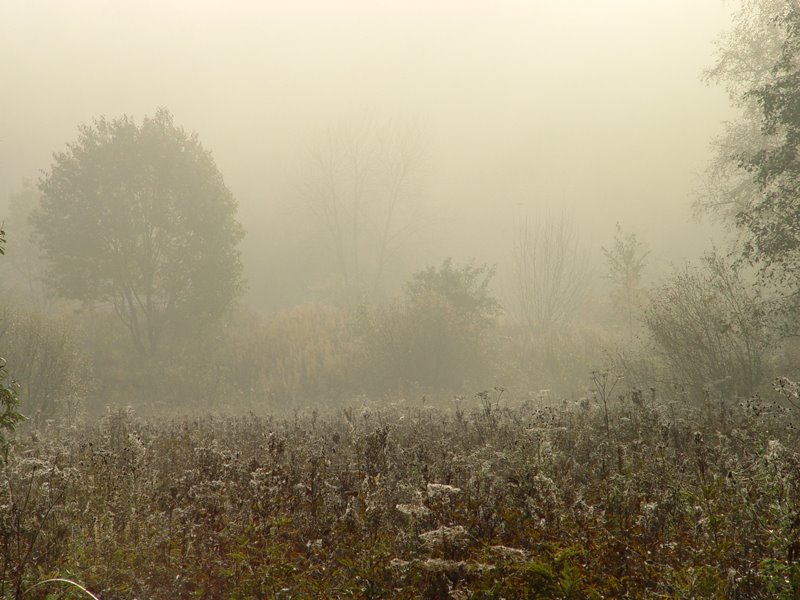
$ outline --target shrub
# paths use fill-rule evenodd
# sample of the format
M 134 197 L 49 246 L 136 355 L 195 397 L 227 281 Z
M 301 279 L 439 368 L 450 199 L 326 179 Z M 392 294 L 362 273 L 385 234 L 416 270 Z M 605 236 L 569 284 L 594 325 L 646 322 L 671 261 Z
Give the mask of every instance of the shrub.
M 8 373 L 4 359 L 0 359 L 4 361 L 0 363 L 0 451 L 4 451 L 7 446 L 7 441 L 5 435 L 8 432 L 13 432 L 16 424 L 24 418 L 18 411 L 19 400 L 18 399 L 17 386 L 15 382 L 8 382 Z
M 3 306 L 0 310 L 0 341 L 6 353 L 9 375 L 19 382 L 19 394 L 21 407 L 24 413 L 32 417 L 50 418 L 62 407 L 72 411 L 78 401 L 84 398 L 90 387 L 89 364 L 76 342 L 74 329 L 63 319 L 49 317 Z
M 463 391 L 479 384 L 492 373 L 491 344 L 495 318 L 499 312 L 499 305 L 490 293 L 489 286 L 495 271 L 487 266 L 455 266 L 449 258 L 439 267 L 431 267 L 415 274 L 407 286 L 405 299 L 381 307 L 363 308 L 361 315 L 361 331 L 364 342 L 364 379 L 370 382 L 372 391 L 398 390 L 416 387 L 426 391 L 445 390 L 450 392 Z
M 676 380 L 698 395 L 710 385 L 716 386 L 722 394 L 745 396 L 753 392 L 763 381 L 764 373 L 762 353 L 768 343 L 763 311 L 752 291 L 744 284 L 735 266 L 716 255 L 706 256 L 700 268 L 688 266 L 676 272 L 663 284 L 652 292 L 649 306 L 645 309 L 644 322 L 657 351 L 666 362 Z

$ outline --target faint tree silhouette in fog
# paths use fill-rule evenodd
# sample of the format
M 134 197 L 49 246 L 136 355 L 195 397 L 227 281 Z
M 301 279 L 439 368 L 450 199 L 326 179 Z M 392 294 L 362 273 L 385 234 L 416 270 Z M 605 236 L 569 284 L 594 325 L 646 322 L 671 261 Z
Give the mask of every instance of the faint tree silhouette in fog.
M 487 265 L 455 265 L 449 257 L 440 266 L 431 266 L 415 273 L 407 284 L 404 301 L 375 307 L 363 307 L 361 318 L 365 344 L 363 380 L 373 386 L 374 391 L 393 389 L 409 389 L 415 385 L 426 391 L 445 390 L 464 392 L 471 386 L 481 385 L 490 375 L 493 362 L 492 329 L 501 308 L 489 289 L 495 270 Z
M 642 275 L 650 252 L 646 248 L 645 244 L 639 240 L 635 233 L 624 233 L 621 227 L 617 222 L 614 243 L 610 248 L 602 248 L 607 264 L 607 277 L 616 287 L 613 296 L 614 303 L 619 311 L 623 313 L 629 336 L 633 336 L 634 318 L 641 300 L 641 293 Z
M 241 266 L 237 245 L 244 232 L 235 220 L 236 204 L 209 152 L 202 147 L 197 135 L 175 125 L 169 111 L 160 108 L 153 117 L 145 118 L 139 126 L 128 115 L 112 120 L 101 117 L 89 125 L 81 125 L 78 141 L 68 144 L 67 151 L 54 154 L 54 163 L 41 180 L 42 204 L 34 220 L 42 249 L 49 264 L 49 281 L 59 294 L 87 305 L 110 304 L 128 329 L 140 353 L 156 355 L 166 328 L 184 326 L 193 328 L 223 312 L 242 289 Z
M 512 289 L 513 311 L 529 331 L 542 330 L 553 324 L 567 320 L 572 317 L 584 301 L 588 286 L 589 268 L 587 257 L 580 247 L 577 230 L 564 213 L 557 217 L 547 216 L 539 222 L 533 223 L 527 218 L 520 221 L 515 234 L 512 269 Z
M 373 294 L 379 290 L 390 260 L 407 241 L 418 220 L 414 212 L 423 161 L 422 147 L 416 127 L 400 126 L 386 130 L 365 126 L 332 133 L 310 150 L 299 183 L 300 195 L 325 233 L 334 258 L 338 284 L 350 298 Z

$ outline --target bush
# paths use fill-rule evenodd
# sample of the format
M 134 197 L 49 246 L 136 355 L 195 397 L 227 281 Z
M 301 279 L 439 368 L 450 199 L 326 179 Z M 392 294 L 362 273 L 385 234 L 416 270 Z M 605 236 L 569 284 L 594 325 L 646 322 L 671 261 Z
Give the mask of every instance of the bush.
M 420 389 L 424 391 L 438 391 L 459 392 L 481 386 L 492 373 L 492 336 L 495 318 L 499 311 L 499 305 L 489 292 L 489 286 L 494 270 L 486 266 L 471 266 L 455 267 L 448 258 L 440 267 L 431 267 L 415 274 L 407 286 L 405 299 L 385 306 L 361 309 L 361 330 L 365 352 L 362 369 L 372 391 Z
M 709 255 L 704 259 L 701 267 L 687 267 L 674 273 L 670 279 L 652 292 L 649 306 L 645 309 L 644 322 L 657 351 L 666 362 L 674 378 L 695 395 L 699 395 L 710 386 L 716 387 L 721 394 L 748 396 L 764 381 L 764 368 L 762 354 L 768 343 L 763 311 L 752 291 L 745 286 L 735 266 L 716 255 Z
M 7 382 L 8 376 L 4 359 L 0 359 L 4 361 L 0 363 L 0 451 L 4 451 L 7 447 L 7 442 L 5 434 L 13 431 L 17 423 L 23 419 L 22 415 L 18 411 L 19 399 L 18 401 L 17 385 L 13 382 Z
M 22 412 L 32 417 L 50 418 L 61 409 L 73 410 L 77 402 L 85 397 L 90 388 L 89 364 L 76 342 L 74 329 L 64 319 L 52 318 L 4 306 L 0 311 L 0 340 L 5 352 L 10 376 L 19 383 L 19 395 Z

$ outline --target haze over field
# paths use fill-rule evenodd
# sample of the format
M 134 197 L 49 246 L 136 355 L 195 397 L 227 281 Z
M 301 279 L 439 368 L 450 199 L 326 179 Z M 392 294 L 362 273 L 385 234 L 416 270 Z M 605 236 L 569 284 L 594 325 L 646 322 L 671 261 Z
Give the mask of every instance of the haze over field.
M 799 0 L 141 0 L 0 0 L 0 496 L 0 600 L 79 590 L 94 598 L 552 598 L 797 598 L 800 581 L 800 8 Z
M 296 182 L 308 150 L 329 132 L 371 124 L 379 128 L 413 124 L 425 153 L 419 189 L 420 214 L 411 251 L 397 267 L 398 277 L 445 256 L 501 263 L 508 260 L 508 240 L 520 215 L 567 207 L 592 253 L 608 242 L 617 221 L 646 237 L 658 263 L 697 255 L 708 246 L 713 230 L 692 220 L 690 206 L 709 154 L 709 144 L 731 112 L 725 92 L 701 82 L 702 71 L 713 63 L 713 41 L 730 20 L 724 2 L 688 0 L 618 0 L 376 3 L 366 1 L 230 2 L 76 2 L 9 0 L 0 8 L 0 78 L 4 89 L 0 119 L 0 197 L 4 200 L 51 163 L 51 154 L 76 138 L 78 125 L 98 116 L 133 115 L 137 120 L 165 105 L 178 124 L 199 133 L 239 203 L 239 218 L 246 230 L 243 259 L 251 303 L 268 309 L 286 302 L 274 291 L 289 280 L 282 263 L 304 264 Z

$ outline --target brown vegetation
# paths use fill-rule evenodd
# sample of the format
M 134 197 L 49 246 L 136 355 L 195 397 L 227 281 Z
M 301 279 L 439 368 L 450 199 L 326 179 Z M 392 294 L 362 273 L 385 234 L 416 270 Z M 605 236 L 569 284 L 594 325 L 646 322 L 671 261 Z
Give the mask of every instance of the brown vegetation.
M 634 391 L 610 399 L 608 428 L 598 394 L 576 405 L 549 407 L 528 402 L 507 408 L 496 391 L 479 395 L 474 409 L 462 405 L 445 412 L 425 407 L 351 408 L 326 416 L 312 413 L 282 420 L 255 416 L 152 422 L 114 411 L 100 421 L 54 425 L 45 431 L 20 431 L 0 471 L 0 595 L 11 596 L 52 575 L 72 578 L 103 598 L 468 598 L 599 598 L 604 597 L 791 598 L 800 581 L 797 559 L 800 449 L 791 406 L 754 400 L 740 405 L 722 402 L 691 408 L 681 402 L 654 402 L 655 393 Z M 789 381 L 782 389 L 790 401 L 793 388 Z

